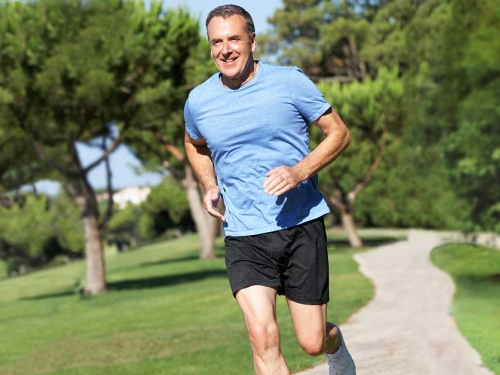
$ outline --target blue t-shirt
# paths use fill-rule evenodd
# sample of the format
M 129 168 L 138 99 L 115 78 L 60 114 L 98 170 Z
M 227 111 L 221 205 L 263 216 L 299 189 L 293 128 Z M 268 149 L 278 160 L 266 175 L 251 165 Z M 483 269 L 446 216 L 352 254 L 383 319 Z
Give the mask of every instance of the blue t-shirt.
M 210 151 L 215 168 L 217 180 L 226 209 L 225 234 L 231 236 L 244 236 L 276 231 L 309 221 L 328 213 L 329 209 L 317 187 L 317 175 L 304 181 L 295 188 L 280 196 L 267 195 L 264 191 L 263 185 L 268 171 L 282 165 L 293 166 L 309 154 L 308 123 L 316 120 L 331 107 L 309 78 L 296 67 L 282 67 L 260 62 L 257 74 L 249 81 L 237 89 L 230 89 L 221 84 L 218 73 L 191 91 L 184 110 L 186 130 L 192 139 L 204 138 Z

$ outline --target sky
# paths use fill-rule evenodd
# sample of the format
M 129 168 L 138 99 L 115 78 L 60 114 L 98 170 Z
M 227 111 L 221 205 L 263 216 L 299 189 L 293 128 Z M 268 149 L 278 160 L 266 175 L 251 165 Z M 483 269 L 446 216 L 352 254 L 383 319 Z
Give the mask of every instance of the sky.
M 227 2 L 210 0 L 164 0 L 168 7 L 174 7 L 181 5 L 186 5 L 191 11 L 192 9 L 193 16 L 200 18 L 200 22 L 203 27 L 203 31 L 205 31 L 204 22 L 209 12 L 214 8 L 220 5 L 229 4 L 239 5 L 248 11 L 252 16 L 255 26 L 257 35 L 260 33 L 264 32 L 270 27 L 267 23 L 267 19 L 274 14 L 274 11 L 282 6 L 282 0 L 227 0 Z
M 166 7 L 175 9 L 179 6 L 187 7 L 191 12 L 194 17 L 200 19 L 201 30 L 205 35 L 205 30 L 204 21 L 209 12 L 214 8 L 228 3 L 238 5 L 244 8 L 251 14 L 254 21 L 258 42 L 258 35 L 269 29 L 267 22 L 267 18 L 271 17 L 276 9 L 282 6 L 281 0 L 229 0 L 225 2 L 209 0 L 164 0 Z M 111 169 L 113 174 L 112 180 L 114 189 L 120 189 L 129 186 L 153 186 L 161 182 L 162 175 L 153 173 L 149 173 L 138 175 L 133 169 L 141 164 L 128 149 L 127 147 L 122 145 L 110 156 Z M 95 188 L 103 188 L 106 184 L 104 163 L 102 164 L 89 173 L 89 180 L 91 185 Z M 89 164 L 100 156 L 102 152 L 79 144 L 78 149 L 84 166 Z M 49 181 L 42 181 L 36 184 L 39 191 L 52 195 L 57 193 L 59 184 Z

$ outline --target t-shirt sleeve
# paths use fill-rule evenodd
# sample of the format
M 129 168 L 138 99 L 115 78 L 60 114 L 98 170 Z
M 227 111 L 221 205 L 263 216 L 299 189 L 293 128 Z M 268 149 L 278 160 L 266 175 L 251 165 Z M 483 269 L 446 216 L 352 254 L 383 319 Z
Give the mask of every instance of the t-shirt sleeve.
M 325 99 L 323 95 L 311 80 L 297 67 L 293 67 L 290 72 L 290 91 L 292 94 L 292 99 L 294 104 L 301 115 L 309 121 L 313 122 L 319 119 L 331 106 Z
M 190 108 L 190 104 L 189 97 L 185 104 L 184 109 L 184 113 L 185 127 L 186 131 L 191 138 L 192 139 L 199 139 L 203 138 L 198 129 L 193 118 Z

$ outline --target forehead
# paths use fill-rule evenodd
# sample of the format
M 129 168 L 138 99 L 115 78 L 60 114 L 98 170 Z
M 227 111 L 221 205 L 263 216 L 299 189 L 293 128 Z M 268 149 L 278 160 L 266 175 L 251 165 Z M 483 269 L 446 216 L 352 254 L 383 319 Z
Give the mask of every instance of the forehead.
M 215 17 L 211 19 L 208 25 L 207 29 L 208 39 L 221 38 L 225 36 L 243 35 L 246 34 L 245 27 L 246 23 L 242 15 L 233 15 L 227 18 L 219 17 Z

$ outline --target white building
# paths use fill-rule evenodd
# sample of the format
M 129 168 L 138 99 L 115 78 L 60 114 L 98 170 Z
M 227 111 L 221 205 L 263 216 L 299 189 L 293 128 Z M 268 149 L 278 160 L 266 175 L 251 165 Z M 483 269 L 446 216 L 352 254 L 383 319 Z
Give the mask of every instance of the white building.
M 138 187 L 127 187 L 113 194 L 113 202 L 121 209 L 125 208 L 129 203 L 136 205 L 138 205 L 142 202 L 146 200 L 147 197 L 151 191 L 151 187 L 146 187 L 142 188 Z

